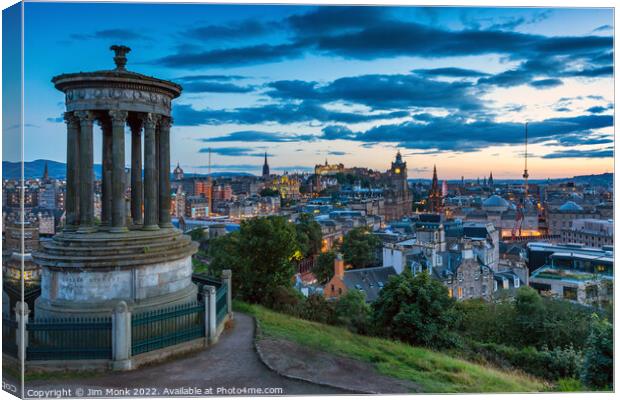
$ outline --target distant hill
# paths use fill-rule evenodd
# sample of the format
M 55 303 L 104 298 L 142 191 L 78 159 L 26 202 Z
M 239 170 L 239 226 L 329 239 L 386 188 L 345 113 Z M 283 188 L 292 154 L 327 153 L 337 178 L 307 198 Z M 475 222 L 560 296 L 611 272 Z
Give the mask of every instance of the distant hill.
M 605 173 L 601 174 L 583 175 L 564 178 L 557 178 L 548 180 L 546 179 L 530 179 L 529 182 L 533 184 L 543 184 L 548 182 L 553 183 L 573 182 L 577 184 L 589 184 L 597 186 L 607 186 L 613 183 L 613 173 Z M 494 182 L 500 184 L 519 183 L 523 181 L 523 179 L 495 179 Z M 433 181 L 431 179 L 417 178 L 411 178 L 407 180 L 411 183 L 425 183 L 429 184 Z M 456 180 L 452 179 L 447 182 L 453 184 L 457 184 L 461 182 L 461 179 Z M 477 179 L 465 179 L 465 183 L 475 182 Z M 443 179 L 439 179 L 440 183 Z
M 66 179 L 66 164 L 50 160 L 38 159 L 31 161 L 24 162 L 24 175 L 26 179 L 37 178 L 42 178 L 46 161 L 48 164 L 49 177 L 57 179 Z M 16 162 L 2 161 L 2 173 L 3 179 L 18 179 L 21 175 L 21 163 Z M 215 172 L 211 174 L 212 177 L 239 176 L 255 176 L 251 174 L 243 172 Z M 97 179 L 101 179 L 101 164 L 95 164 L 94 169 L 95 175 Z M 207 177 L 209 174 L 200 174 L 186 173 L 185 177 Z

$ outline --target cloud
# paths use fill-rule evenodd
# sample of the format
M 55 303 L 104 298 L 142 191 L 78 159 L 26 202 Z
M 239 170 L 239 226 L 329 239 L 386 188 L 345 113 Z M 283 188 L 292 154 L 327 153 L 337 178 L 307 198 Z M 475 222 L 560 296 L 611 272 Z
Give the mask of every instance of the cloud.
M 528 84 L 531 86 L 538 89 L 546 89 L 555 87 L 560 86 L 563 84 L 562 80 L 553 78 L 549 78 L 547 79 L 543 79 L 532 81 Z
M 431 117 L 425 122 L 408 121 L 400 124 L 376 126 L 366 131 L 354 132 L 343 126 L 329 126 L 324 128 L 321 139 L 328 140 L 342 139 L 365 142 L 397 143 L 399 147 L 410 149 L 434 150 L 460 152 L 468 152 L 477 151 L 490 145 L 511 145 L 523 143 L 524 129 L 523 124 L 511 122 L 498 122 L 482 119 L 471 122 L 467 116 L 452 114 L 445 117 Z M 583 136 L 596 129 L 613 126 L 613 117 L 604 115 L 592 115 L 562 118 L 552 118 L 541 121 L 530 123 L 528 131 L 530 143 L 546 142 L 553 140 L 560 141 L 564 138 Z
M 255 88 L 251 86 L 241 86 L 230 83 L 225 83 L 202 81 L 204 82 L 198 81 L 196 82 L 190 82 L 183 85 L 183 91 L 190 93 L 201 93 L 205 92 L 220 93 L 245 93 L 252 92 Z
M 581 36 L 547 36 L 504 30 L 509 25 L 533 22 L 537 19 L 546 18 L 544 11 L 530 21 L 515 19 L 504 22 L 504 26 L 497 25 L 482 29 L 478 27 L 474 29 L 450 30 L 393 17 L 389 8 L 373 7 L 321 7 L 308 12 L 287 17 L 283 20 L 266 24 L 250 21 L 227 25 L 212 25 L 194 28 L 187 32 L 187 36 L 193 38 L 223 38 L 252 37 L 261 34 L 288 26 L 290 42 L 274 44 L 266 43 L 227 48 L 182 51 L 159 59 L 155 63 L 174 68 L 190 68 L 252 65 L 300 58 L 308 53 L 318 55 L 365 60 L 406 56 L 429 58 L 495 54 L 503 55 L 512 60 L 533 60 L 561 56 L 574 60 L 586 57 L 593 63 L 596 56 L 606 58 L 613 48 L 613 37 L 597 35 Z M 257 32 L 254 36 L 249 32 Z
M 151 40 L 147 36 L 130 29 L 108 29 L 104 30 L 100 30 L 90 34 L 71 34 L 70 38 L 74 40 L 81 40 L 96 39 L 107 40 L 111 39 L 126 40 Z
M 273 98 L 284 100 L 320 100 L 324 102 L 330 102 L 341 101 L 365 105 L 373 109 L 406 109 L 412 107 L 438 107 L 452 109 L 473 110 L 482 108 L 482 102 L 476 94 L 474 85 L 469 82 L 446 82 L 427 79 L 413 74 L 409 75 L 399 74 L 390 75 L 374 74 L 340 78 L 321 86 L 315 82 L 293 81 L 281 81 L 273 82 L 267 85 L 273 89 L 265 93 Z
M 580 150 L 573 150 L 565 150 L 559 151 L 544 155 L 542 158 L 547 159 L 574 158 L 609 158 L 613 157 L 613 149 Z
M 410 71 L 419 75 L 434 77 L 438 76 L 453 77 L 480 77 L 490 75 L 487 73 L 475 70 L 467 69 L 452 67 L 445 67 L 447 68 L 424 69 L 418 69 Z
M 223 156 L 240 157 L 240 156 L 255 157 L 264 157 L 264 152 L 255 152 L 256 148 L 240 147 L 221 147 L 217 148 L 201 148 L 198 153 L 207 153 L 209 152 Z M 209 141 L 204 139 L 201 141 Z M 272 156 L 269 153 L 268 156 Z
M 264 44 L 233 48 L 209 50 L 200 52 L 187 52 L 179 53 L 163 57 L 153 61 L 153 63 L 172 68 L 183 68 L 192 69 L 213 67 L 242 66 L 281 61 L 288 59 L 298 58 L 303 55 L 303 48 L 294 43 L 292 44 L 280 44 L 276 45 Z
M 183 76 L 173 79 L 176 81 L 186 82 L 205 81 L 225 81 L 246 79 L 246 76 L 236 75 L 232 75 L 210 74 L 204 74 L 202 75 L 195 75 Z
M 592 113 L 593 114 L 598 114 L 603 112 L 607 110 L 607 107 L 598 106 L 594 106 L 589 108 L 585 111 Z
M 611 25 L 605 24 L 606 25 L 602 25 L 594 29 L 592 32 L 600 32 L 609 31 L 613 30 L 613 27 Z
M 311 101 L 303 101 L 301 102 L 284 102 L 280 104 L 271 104 L 253 107 L 245 107 L 228 110 L 205 109 L 197 110 L 189 105 L 177 105 L 173 111 L 176 125 L 184 126 L 215 125 L 227 123 L 248 124 L 254 124 L 272 122 L 286 124 L 315 121 L 326 122 L 356 123 L 379 120 L 386 120 L 405 117 L 410 114 L 405 111 L 396 111 L 380 113 L 362 113 L 344 112 L 328 110 L 317 102 Z
M 247 130 L 249 131 L 242 131 L 232 132 L 223 136 L 202 139 L 203 142 L 272 142 L 276 143 L 314 141 L 317 138 L 313 135 L 309 135 L 289 134 L 277 132 L 268 132 Z
M 349 153 L 342 151 L 329 151 L 328 150 L 327 155 L 341 156 L 349 154 Z

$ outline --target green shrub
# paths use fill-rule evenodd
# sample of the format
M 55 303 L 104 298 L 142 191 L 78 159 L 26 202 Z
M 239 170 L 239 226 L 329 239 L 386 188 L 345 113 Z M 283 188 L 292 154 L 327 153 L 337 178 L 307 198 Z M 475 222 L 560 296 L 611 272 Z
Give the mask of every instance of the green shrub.
M 593 319 L 590 333 L 587 340 L 584 360 L 581 373 L 581 380 L 584 385 L 593 388 L 605 390 L 610 390 L 613 385 L 613 326 L 605 319 L 601 319 L 595 314 L 592 319 Z
M 546 350 L 538 350 L 532 347 L 519 348 L 498 344 L 469 341 L 466 346 L 465 354 L 467 358 L 473 359 L 478 361 L 482 358 L 486 361 L 503 368 L 518 368 L 530 374 L 550 380 L 556 380 L 562 378 L 577 378 L 582 361 L 581 353 L 570 347 L 562 349 Z
M 368 333 L 370 320 L 370 306 L 366 303 L 364 293 L 358 290 L 349 290 L 347 293 L 340 297 L 335 304 L 335 315 L 336 323 L 345 327 L 352 332 L 357 333 L 364 334 Z

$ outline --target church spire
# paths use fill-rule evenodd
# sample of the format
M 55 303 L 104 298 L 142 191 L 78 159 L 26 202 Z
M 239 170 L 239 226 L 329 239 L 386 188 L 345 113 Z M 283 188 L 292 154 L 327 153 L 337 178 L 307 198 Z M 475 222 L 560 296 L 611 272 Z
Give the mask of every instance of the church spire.
M 270 169 L 268 163 L 267 156 L 267 152 L 265 152 L 264 157 L 264 164 L 262 170 L 262 174 L 263 178 L 266 178 L 270 176 Z

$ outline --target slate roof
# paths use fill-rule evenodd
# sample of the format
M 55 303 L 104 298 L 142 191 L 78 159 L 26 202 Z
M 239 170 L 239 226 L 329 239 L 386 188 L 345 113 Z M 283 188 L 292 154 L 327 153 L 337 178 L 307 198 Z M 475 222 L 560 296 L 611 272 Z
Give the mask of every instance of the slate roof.
M 387 284 L 389 277 L 396 274 L 394 267 L 390 266 L 386 267 L 378 267 L 359 269 L 354 269 L 346 270 L 344 274 L 344 282 L 349 290 L 358 289 L 356 290 L 361 290 L 365 293 L 367 302 L 372 302 L 376 300 L 381 289 Z

